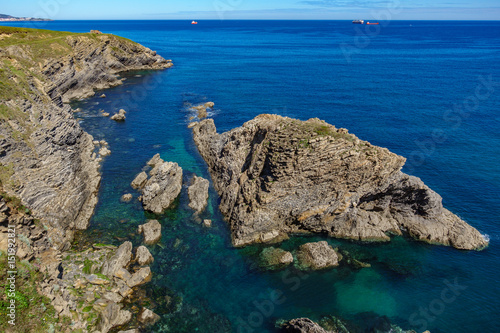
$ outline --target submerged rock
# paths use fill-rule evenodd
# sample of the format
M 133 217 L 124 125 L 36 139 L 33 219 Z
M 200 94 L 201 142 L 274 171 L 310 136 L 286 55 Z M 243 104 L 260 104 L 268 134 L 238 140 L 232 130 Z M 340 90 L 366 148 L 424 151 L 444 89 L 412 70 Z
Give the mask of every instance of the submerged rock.
M 198 105 L 191 107 L 191 110 L 198 111 L 198 118 L 201 119 L 202 119 L 207 117 L 207 110 L 208 108 L 212 108 L 214 107 L 214 103 L 212 102 L 206 102 L 206 103 Z
M 279 248 L 270 247 L 263 250 L 260 255 L 260 265 L 264 268 L 273 269 L 277 269 L 282 268 L 292 263 L 294 259 L 292 253 L 286 251 Z
M 205 208 L 207 204 L 208 196 L 209 181 L 201 177 L 197 177 L 195 174 L 192 181 L 192 185 L 189 186 L 188 191 L 188 195 L 190 200 L 189 207 L 196 211 L 196 213 L 202 212 Z
M 149 250 L 144 246 L 139 246 L 136 251 L 135 260 L 138 264 L 142 266 L 147 265 L 153 262 L 155 260 L 154 259 Z
M 291 233 L 325 233 L 333 237 L 369 241 L 390 241 L 390 235 L 400 235 L 404 233 L 416 239 L 430 243 L 449 245 L 461 249 L 481 249 L 489 244 L 479 232 L 442 206 L 441 197 L 429 188 L 419 179 L 400 172 L 406 159 L 360 139 L 343 129 L 338 129 L 318 119 L 302 121 L 275 115 L 260 115 L 240 127 L 218 135 L 212 118 L 201 121 L 192 128 L 195 142 L 210 171 L 214 186 L 221 198 L 220 209 L 231 226 L 233 245 L 239 246 L 268 241 L 270 236 L 279 238 Z
M 160 316 L 159 316 L 152 311 L 146 308 L 143 308 L 137 319 L 141 323 L 147 326 L 149 326 L 154 325 L 159 319 L 160 321 Z
M 208 228 L 212 226 L 212 220 L 210 219 L 204 219 L 203 221 L 203 225 Z
M 319 325 L 311 320 L 307 318 L 299 318 L 288 321 L 281 326 L 281 331 L 284 333 L 334 333 L 334 331 L 327 331 Z
M 123 202 L 127 202 L 131 201 L 133 197 L 132 194 L 129 193 L 127 194 L 122 195 L 121 199 L 119 199 Z
M 339 258 L 335 250 L 325 241 L 320 241 L 313 243 L 307 243 L 302 245 L 297 252 L 296 257 L 297 255 L 298 264 L 301 269 L 308 269 L 317 270 L 329 268 L 333 267 L 338 266 L 339 262 Z
M 156 220 L 151 220 L 144 224 L 139 226 L 138 228 L 138 232 L 139 234 L 143 234 L 144 243 L 149 245 L 157 243 L 161 238 L 161 224 Z
M 142 191 L 142 202 L 145 210 L 158 214 L 163 213 L 174 201 L 178 196 L 182 188 L 182 168 L 177 163 L 171 162 L 164 162 L 156 165 L 150 172 L 151 177 L 146 183 Z

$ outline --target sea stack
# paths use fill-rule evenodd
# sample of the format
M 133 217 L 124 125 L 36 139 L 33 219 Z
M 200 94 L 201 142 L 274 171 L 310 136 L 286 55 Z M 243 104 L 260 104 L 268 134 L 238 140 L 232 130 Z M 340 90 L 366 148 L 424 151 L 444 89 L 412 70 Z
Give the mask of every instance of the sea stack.
M 407 159 L 382 148 L 359 139 L 345 129 L 339 129 L 317 118 L 304 121 L 273 115 L 263 114 L 230 131 L 219 134 L 212 119 L 203 120 L 192 128 L 195 142 L 210 171 L 214 186 L 221 198 L 220 209 L 231 226 L 233 246 L 241 246 L 285 238 L 292 233 L 322 233 L 333 237 L 365 241 L 389 241 L 392 235 L 407 235 L 424 242 L 451 246 L 468 250 L 483 248 L 489 244 L 477 230 L 443 207 L 441 197 L 423 183 L 420 179 L 400 172 Z

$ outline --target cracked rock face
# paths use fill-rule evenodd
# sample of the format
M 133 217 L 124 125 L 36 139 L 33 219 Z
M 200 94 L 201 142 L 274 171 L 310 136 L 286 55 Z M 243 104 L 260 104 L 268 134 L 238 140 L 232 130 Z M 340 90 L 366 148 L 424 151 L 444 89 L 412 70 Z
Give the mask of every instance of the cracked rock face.
M 2 178 L 6 192 L 20 198 L 26 206 L 33 210 L 36 217 L 48 221 L 55 245 L 61 249 L 68 248 L 76 229 L 86 229 L 97 201 L 97 194 L 100 182 L 99 161 L 95 156 L 92 136 L 83 131 L 69 106 L 64 104 L 72 99 L 89 97 L 95 94 L 94 90 L 107 88 L 122 84 L 122 80 L 116 73 L 132 70 L 169 68 L 173 64 L 154 52 L 136 43 L 110 35 L 91 36 L 82 34 L 68 36 L 46 44 L 47 55 L 28 44 L 18 44 L 0 48 L 0 69 L 9 71 L 9 66 L 16 70 L 5 84 L 19 87 L 24 90 L 8 100 L 2 100 L 1 104 L 10 110 L 9 119 L 0 119 L 0 164 L 8 169 Z M 53 49 L 56 45 L 60 49 L 54 54 Z M 110 150 L 104 149 L 102 155 L 108 154 Z M 14 73 L 23 73 L 22 77 Z
M 293 333 L 333 333 L 324 329 L 319 325 L 311 320 L 307 318 L 300 318 L 291 320 L 283 325 L 281 329 L 282 332 Z
M 150 178 L 146 183 L 142 191 L 142 202 L 145 210 L 158 214 L 163 213 L 174 201 L 178 196 L 182 188 L 182 168 L 177 163 L 171 162 L 157 163 L 154 168 L 150 172 Z
M 299 267 L 306 269 L 319 270 L 333 267 L 338 266 L 339 262 L 339 258 L 335 250 L 325 241 L 318 242 L 312 243 L 307 243 L 301 246 L 297 252 L 297 258 L 299 263 Z
M 237 128 L 219 135 L 212 119 L 205 119 L 192 127 L 195 142 L 210 171 L 214 186 L 221 198 L 220 209 L 231 226 L 233 246 L 240 246 L 286 238 L 289 233 L 321 233 L 340 238 L 369 241 L 389 241 L 391 235 L 407 235 L 424 242 L 447 245 L 462 249 L 480 249 L 487 246 L 487 242 L 477 230 L 443 207 L 440 196 L 429 188 L 419 179 L 400 172 L 406 159 L 385 149 L 361 140 L 344 129 L 338 129 L 318 119 L 303 121 L 275 115 L 261 115 Z
M 190 199 L 189 207 L 193 209 L 197 213 L 202 212 L 205 208 L 207 204 L 208 196 L 209 181 L 201 177 L 194 176 L 192 181 L 192 185 L 189 186 L 188 191 L 189 201 Z

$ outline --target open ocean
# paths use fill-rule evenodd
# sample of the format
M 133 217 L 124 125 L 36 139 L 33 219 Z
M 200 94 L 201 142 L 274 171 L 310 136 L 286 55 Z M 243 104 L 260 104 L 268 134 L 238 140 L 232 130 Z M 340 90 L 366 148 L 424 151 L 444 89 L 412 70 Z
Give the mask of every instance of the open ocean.
M 159 152 L 164 160 L 177 162 L 184 168 L 186 181 L 193 173 L 209 178 L 207 167 L 197 152 L 187 125 L 191 115 L 184 103 L 215 102 L 214 119 L 219 132 L 229 130 L 262 113 L 275 113 L 304 120 L 317 117 L 408 158 L 404 171 L 420 178 L 443 197 L 443 204 L 491 239 L 490 247 L 480 252 L 465 252 L 446 247 L 428 245 L 397 237 L 389 244 L 365 244 L 332 239 L 327 240 L 359 256 L 373 266 L 358 271 L 342 268 L 300 276 L 293 271 L 264 272 L 255 267 L 261 246 L 231 249 L 228 228 L 217 209 L 218 197 L 212 188 L 209 206 L 202 217 L 214 220 L 214 227 L 207 230 L 192 220 L 185 189 L 177 205 L 162 217 L 163 237 L 160 244 L 149 248 L 155 258 L 153 280 L 145 287 L 162 319 L 150 332 L 275 332 L 273 323 L 278 319 L 306 317 L 316 320 L 325 315 L 336 315 L 366 330 L 383 315 L 404 329 L 445 333 L 500 332 L 500 21 L 394 21 L 371 27 L 354 25 L 349 21 L 200 21 L 196 26 L 187 21 L 56 21 L 45 23 L 12 23 L 8 25 L 80 32 L 96 29 L 132 39 L 173 60 L 175 67 L 159 72 L 127 73 L 125 85 L 104 91 L 106 99 L 96 97 L 75 103 L 82 126 L 96 138 L 108 140 L 112 154 L 103 162 L 100 198 L 90 229 L 79 235 L 80 245 L 89 241 L 118 244 L 129 238 L 136 246 L 142 242 L 136 228 L 147 218 L 139 202 L 119 203 L 123 193 L 138 194 L 128 185 L 150 157 Z M 127 122 L 117 123 L 99 115 L 100 110 L 113 113 L 122 107 L 127 111 Z M 289 249 L 320 237 L 302 238 L 286 241 L 282 248 Z M 278 304 L 269 305 L 270 291 L 279 289 L 284 295 Z

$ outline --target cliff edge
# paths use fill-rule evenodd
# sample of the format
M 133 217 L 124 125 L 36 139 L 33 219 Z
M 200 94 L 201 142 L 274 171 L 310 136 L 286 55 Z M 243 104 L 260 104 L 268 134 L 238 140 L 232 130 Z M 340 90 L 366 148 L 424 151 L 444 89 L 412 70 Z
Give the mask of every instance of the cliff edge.
M 82 34 L 10 27 L 0 27 L 0 179 L 7 193 L 20 198 L 24 204 L 32 210 L 35 216 L 48 222 L 50 240 L 60 248 L 68 247 L 76 229 L 85 229 L 97 202 L 97 193 L 100 181 L 99 167 L 92 136 L 83 131 L 73 116 L 71 108 L 64 104 L 72 99 L 92 96 L 95 89 L 103 89 L 121 84 L 122 80 L 116 73 L 132 70 L 163 69 L 173 64 L 149 49 L 127 39 L 107 34 Z
M 407 235 L 424 242 L 447 245 L 460 249 L 480 249 L 487 246 L 487 242 L 477 230 L 443 207 L 441 197 L 418 178 L 402 173 L 401 169 L 406 160 L 388 150 L 360 140 L 345 129 L 339 129 L 318 119 L 302 121 L 275 115 L 261 115 L 237 128 L 219 135 L 212 119 L 203 120 L 192 127 L 195 142 L 210 171 L 215 188 L 221 197 L 220 209 L 231 226 L 233 246 L 238 246 L 283 239 L 294 233 L 321 233 L 334 237 L 367 241 L 389 241 L 391 235 Z

